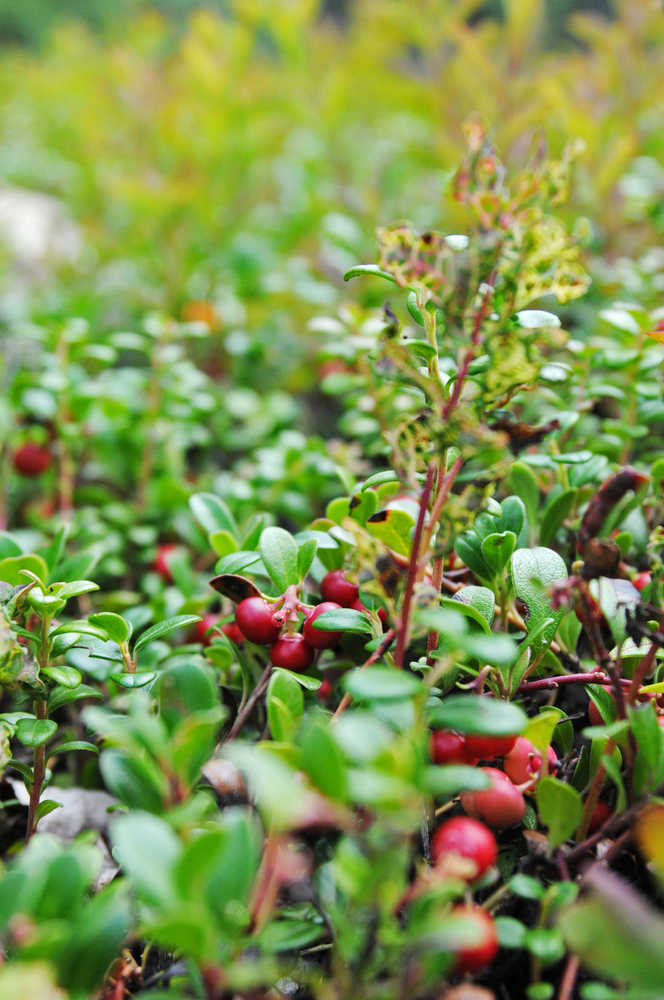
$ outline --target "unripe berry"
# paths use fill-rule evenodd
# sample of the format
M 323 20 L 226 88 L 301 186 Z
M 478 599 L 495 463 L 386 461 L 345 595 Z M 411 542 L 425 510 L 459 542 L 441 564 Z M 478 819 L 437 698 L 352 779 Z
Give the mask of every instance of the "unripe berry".
M 455 907 L 452 912 L 453 917 L 463 917 L 468 926 L 467 937 L 468 943 L 464 943 L 455 950 L 456 959 L 454 968 L 457 973 L 469 973 L 476 972 L 492 962 L 498 951 L 499 945 L 497 932 L 493 918 L 486 910 L 479 906 L 471 904 L 464 904 Z M 465 927 L 463 936 L 466 940 Z
M 52 463 L 52 454 L 47 448 L 34 442 L 26 442 L 15 451 L 12 459 L 15 470 L 23 476 L 32 478 L 40 476 Z
M 329 571 L 322 579 L 320 587 L 322 598 L 326 601 L 334 602 L 344 607 L 351 607 L 359 596 L 359 587 L 348 580 L 347 579 L 342 569 Z
M 273 644 L 270 651 L 270 658 L 273 665 L 296 672 L 304 672 L 313 662 L 314 650 L 300 633 L 286 633 Z
M 470 753 L 480 760 L 492 760 L 510 753 L 514 746 L 517 740 L 516 735 L 500 737 L 481 735 L 466 734 L 466 747 Z
M 339 610 L 341 607 L 338 603 L 330 601 L 324 601 L 313 609 L 309 614 L 303 624 L 302 633 L 309 645 L 316 649 L 325 649 L 334 645 L 343 635 L 343 631 L 329 631 L 318 629 L 313 624 L 316 619 L 322 614 L 328 611 Z
M 254 596 L 245 599 L 237 605 L 235 615 L 236 624 L 246 639 L 260 645 L 266 645 L 274 643 L 279 637 L 281 630 L 281 625 L 275 621 L 272 606 L 263 598 L 259 596 Z
M 476 869 L 471 881 L 480 877 L 496 862 L 498 848 L 494 835 L 485 825 L 472 818 L 460 816 L 448 821 L 438 828 L 433 838 L 431 848 L 433 860 L 438 865 L 449 855 L 456 854 L 475 863 Z
M 503 829 L 516 825 L 523 817 L 526 806 L 525 800 L 521 792 L 502 771 L 491 767 L 480 768 L 491 779 L 491 787 L 477 791 L 466 792 L 461 795 L 461 803 L 465 811 L 471 816 L 481 820 L 496 829 Z
M 432 760 L 438 765 L 453 764 L 477 764 L 477 759 L 468 752 L 465 737 L 456 731 L 440 729 L 433 732 L 430 739 L 429 747 Z
M 152 568 L 160 575 L 165 582 L 170 583 L 173 579 L 169 564 L 172 557 L 179 547 L 177 544 L 171 543 L 163 544 L 158 547 L 157 554 Z

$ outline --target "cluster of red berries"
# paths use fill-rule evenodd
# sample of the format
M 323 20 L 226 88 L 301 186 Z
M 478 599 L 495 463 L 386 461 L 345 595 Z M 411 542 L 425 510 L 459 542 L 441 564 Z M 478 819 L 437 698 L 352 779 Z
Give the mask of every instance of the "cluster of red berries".
M 487 766 L 480 768 L 491 782 L 490 787 L 477 791 L 469 791 L 461 794 L 461 803 L 466 813 L 497 829 L 503 829 L 516 825 L 524 816 L 526 805 L 522 789 L 535 783 L 542 771 L 542 756 L 530 741 L 523 737 L 511 736 L 503 737 L 463 734 L 450 730 L 437 730 L 431 735 L 430 750 L 432 759 L 438 764 L 465 764 L 476 765 L 482 760 L 488 761 L 504 758 L 504 770 Z M 555 753 L 550 746 L 548 752 L 548 765 L 551 770 L 559 764 Z
M 472 818 L 460 816 L 447 821 L 436 832 L 432 841 L 432 857 L 436 870 L 442 873 L 459 875 L 469 882 L 474 882 L 488 871 L 496 862 L 498 851 L 497 843 L 493 834 L 484 824 Z M 493 918 L 482 906 L 463 904 L 455 907 L 452 912 L 452 917 L 463 917 L 469 941 L 463 943 L 456 949 L 454 970 L 458 973 L 478 971 L 492 961 L 498 950 L 498 936 Z
M 246 598 L 237 605 L 235 616 L 235 624 L 244 638 L 257 644 L 270 646 L 270 658 L 273 665 L 297 672 L 304 672 L 312 663 L 316 651 L 332 647 L 342 636 L 342 631 L 329 631 L 315 628 L 314 622 L 320 615 L 343 607 L 366 610 L 359 600 L 359 587 L 348 580 L 342 570 L 335 570 L 326 574 L 321 583 L 322 602 L 312 609 L 306 609 L 306 615 L 301 632 L 283 631 L 284 618 L 270 601 L 260 596 Z

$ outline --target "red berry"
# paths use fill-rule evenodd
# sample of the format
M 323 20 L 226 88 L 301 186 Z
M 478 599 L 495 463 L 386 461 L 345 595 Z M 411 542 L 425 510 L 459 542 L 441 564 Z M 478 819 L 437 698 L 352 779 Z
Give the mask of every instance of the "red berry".
M 448 821 L 438 828 L 433 838 L 431 848 L 434 861 L 438 865 L 447 855 L 456 854 L 475 862 L 476 870 L 471 880 L 477 879 L 487 871 L 496 861 L 498 848 L 494 835 L 485 825 L 472 818 L 460 816 Z
M 178 550 L 179 546 L 173 543 L 163 544 L 158 547 L 156 558 L 153 564 L 153 568 L 166 582 L 170 583 L 173 579 L 170 568 L 170 561 L 174 553 Z
M 598 801 L 593 811 L 590 821 L 588 831 L 591 834 L 596 833 L 613 814 L 612 810 L 606 802 Z
M 209 631 L 218 623 L 221 616 L 219 614 L 207 613 L 200 620 L 193 625 L 191 632 L 192 641 L 201 643 L 205 646 L 210 645 L 214 634 Z
M 461 803 L 465 811 L 471 816 L 483 821 L 493 828 L 502 829 L 513 826 L 520 822 L 524 815 L 526 804 L 522 793 L 502 771 L 491 767 L 480 768 L 491 779 L 491 787 L 483 790 L 466 792 L 461 795 Z
M 451 764 L 477 764 L 477 759 L 468 753 L 465 737 L 456 731 L 440 729 L 432 733 L 429 746 L 432 760 L 438 765 Z
M 650 572 L 645 571 L 638 574 L 632 581 L 633 586 L 640 592 L 642 591 L 651 583 L 652 579 Z
M 542 757 L 540 753 L 529 740 L 519 736 L 513 749 L 506 757 L 504 763 L 505 772 L 514 784 L 522 784 L 535 778 L 539 775 L 542 765 Z
M 281 630 L 281 625 L 275 621 L 272 606 L 263 598 L 259 596 L 254 596 L 245 599 L 237 605 L 235 615 L 235 622 L 245 638 L 259 645 L 266 645 L 274 643 L 279 637 Z
M 480 760 L 492 760 L 510 753 L 514 746 L 517 740 L 516 735 L 501 737 L 468 734 L 466 737 L 466 745 L 470 753 Z
M 455 949 L 455 972 L 460 973 L 469 973 L 476 972 L 492 962 L 498 951 L 499 946 L 497 932 L 493 918 L 486 910 L 479 906 L 470 904 L 455 906 L 452 912 L 453 917 L 464 918 L 464 928 L 459 932 L 460 946 Z
M 334 570 L 329 572 L 323 577 L 320 587 L 322 597 L 325 601 L 334 602 L 343 607 L 351 607 L 359 596 L 359 587 L 348 580 L 342 570 Z
M 316 649 L 325 649 L 335 644 L 343 635 L 343 631 L 327 631 L 315 628 L 313 622 L 322 614 L 328 611 L 339 610 L 341 607 L 338 603 L 330 601 L 324 601 L 313 609 L 307 617 L 303 625 L 302 633 L 309 645 Z
M 322 681 L 320 686 L 317 691 L 317 695 L 320 700 L 326 700 L 332 694 L 333 688 L 332 682 L 329 679 L 325 678 Z
M 221 626 L 222 631 L 233 643 L 240 644 L 244 642 L 245 637 L 235 622 L 230 622 Z
M 28 477 L 38 477 L 49 468 L 52 463 L 52 454 L 48 449 L 34 442 L 27 442 L 22 445 L 14 452 L 12 461 L 16 471 L 23 476 Z
M 279 638 L 272 646 L 270 652 L 270 658 L 273 665 L 296 672 L 304 672 L 311 664 L 314 657 L 314 650 L 300 633 L 287 633 Z

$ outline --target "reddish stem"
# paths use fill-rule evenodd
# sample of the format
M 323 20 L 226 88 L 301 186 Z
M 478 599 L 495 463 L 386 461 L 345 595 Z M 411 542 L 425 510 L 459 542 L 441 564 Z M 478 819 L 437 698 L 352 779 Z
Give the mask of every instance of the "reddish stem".
M 463 359 L 451 394 L 442 411 L 443 419 L 447 419 L 459 402 L 463 386 L 480 340 L 481 329 L 487 314 L 497 277 L 497 269 L 494 269 L 489 278 L 480 305 L 476 314 L 471 337 L 471 346 L 466 353 Z
M 364 669 L 372 665 L 382 657 L 392 642 L 396 634 L 394 629 L 390 628 L 383 637 L 379 645 L 364 663 L 360 669 Z M 350 696 L 346 692 L 333 715 L 333 719 L 338 718 L 347 708 L 351 700 Z
M 412 543 L 398 632 L 394 658 L 396 666 L 400 668 L 404 666 L 404 660 L 410 632 L 410 619 L 413 594 L 419 568 L 419 560 L 423 530 L 436 471 L 435 464 L 429 464 L 426 479 L 420 498 L 420 506 Z
M 559 687 L 559 685 L 580 683 L 585 684 L 591 683 L 606 684 L 610 682 L 609 676 L 603 671 L 595 671 L 586 673 L 568 674 L 538 679 L 533 681 L 525 682 L 518 687 L 516 693 L 520 693 Z M 621 686 L 630 686 L 632 682 L 626 679 L 621 679 Z

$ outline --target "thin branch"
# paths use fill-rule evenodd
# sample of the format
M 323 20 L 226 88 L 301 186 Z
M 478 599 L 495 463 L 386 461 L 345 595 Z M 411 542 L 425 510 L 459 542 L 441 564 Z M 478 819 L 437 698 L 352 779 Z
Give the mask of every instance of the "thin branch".
M 411 610 L 414 588 L 418 574 L 418 567 L 425 520 L 436 471 L 436 466 L 432 463 L 428 467 L 426 480 L 420 498 L 420 503 L 418 516 L 413 537 L 398 631 L 394 658 L 396 666 L 400 668 L 404 666 L 404 660 L 410 632 L 410 622 Z

